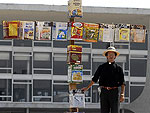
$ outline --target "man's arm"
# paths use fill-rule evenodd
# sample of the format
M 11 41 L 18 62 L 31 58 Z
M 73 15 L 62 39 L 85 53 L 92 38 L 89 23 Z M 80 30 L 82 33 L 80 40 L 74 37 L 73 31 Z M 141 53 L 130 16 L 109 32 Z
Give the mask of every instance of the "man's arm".
M 91 87 L 94 83 L 92 80 L 88 86 L 81 89 L 81 90 L 85 92 L 86 91 Z
M 124 100 L 124 95 L 125 89 L 125 85 L 123 85 L 125 84 L 121 85 L 121 91 L 120 98 L 120 102 L 123 102 Z

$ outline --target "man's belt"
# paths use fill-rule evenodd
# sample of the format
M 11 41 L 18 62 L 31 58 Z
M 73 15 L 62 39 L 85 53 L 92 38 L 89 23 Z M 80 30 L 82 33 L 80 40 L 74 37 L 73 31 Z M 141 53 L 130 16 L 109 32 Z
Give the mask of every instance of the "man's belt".
M 110 90 L 118 88 L 119 87 L 110 87 L 100 86 L 100 87 L 105 89 Z

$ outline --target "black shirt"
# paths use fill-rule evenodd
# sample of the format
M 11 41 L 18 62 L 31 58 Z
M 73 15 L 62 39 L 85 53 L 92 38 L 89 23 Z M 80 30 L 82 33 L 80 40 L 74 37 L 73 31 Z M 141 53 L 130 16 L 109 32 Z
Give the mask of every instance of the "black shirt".
M 123 71 L 121 67 L 122 66 L 120 66 L 114 62 L 110 64 L 108 63 L 110 62 L 107 62 L 99 66 L 95 73 L 93 79 L 92 77 L 92 81 L 96 83 L 99 79 L 99 86 L 114 87 L 118 87 L 124 84 L 125 84 L 124 75 Z

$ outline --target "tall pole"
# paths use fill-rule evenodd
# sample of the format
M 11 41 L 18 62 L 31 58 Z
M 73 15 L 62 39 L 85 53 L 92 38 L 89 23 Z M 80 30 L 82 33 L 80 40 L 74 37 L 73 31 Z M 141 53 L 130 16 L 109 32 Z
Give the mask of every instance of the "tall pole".
M 78 89 L 77 88 L 77 84 L 75 83 L 69 83 L 69 91 L 74 90 Z M 79 112 L 79 108 L 70 108 L 70 112 Z M 70 22 L 75 22 L 75 18 L 73 17 L 71 17 L 69 21 Z M 74 40 L 70 40 L 70 45 L 74 45 L 75 40 L 74 42 Z M 72 63 L 71 65 L 73 65 Z

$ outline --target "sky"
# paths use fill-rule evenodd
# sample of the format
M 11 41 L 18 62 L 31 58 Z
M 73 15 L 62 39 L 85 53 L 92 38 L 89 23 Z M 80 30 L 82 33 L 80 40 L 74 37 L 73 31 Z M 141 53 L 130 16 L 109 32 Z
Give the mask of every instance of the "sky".
M 82 5 L 85 6 L 92 6 L 107 7 L 119 7 L 134 8 L 150 8 L 150 0 L 82 0 Z M 0 3 L 8 3 L 23 4 L 38 4 L 53 5 L 67 5 L 68 0 L 0 0 Z

